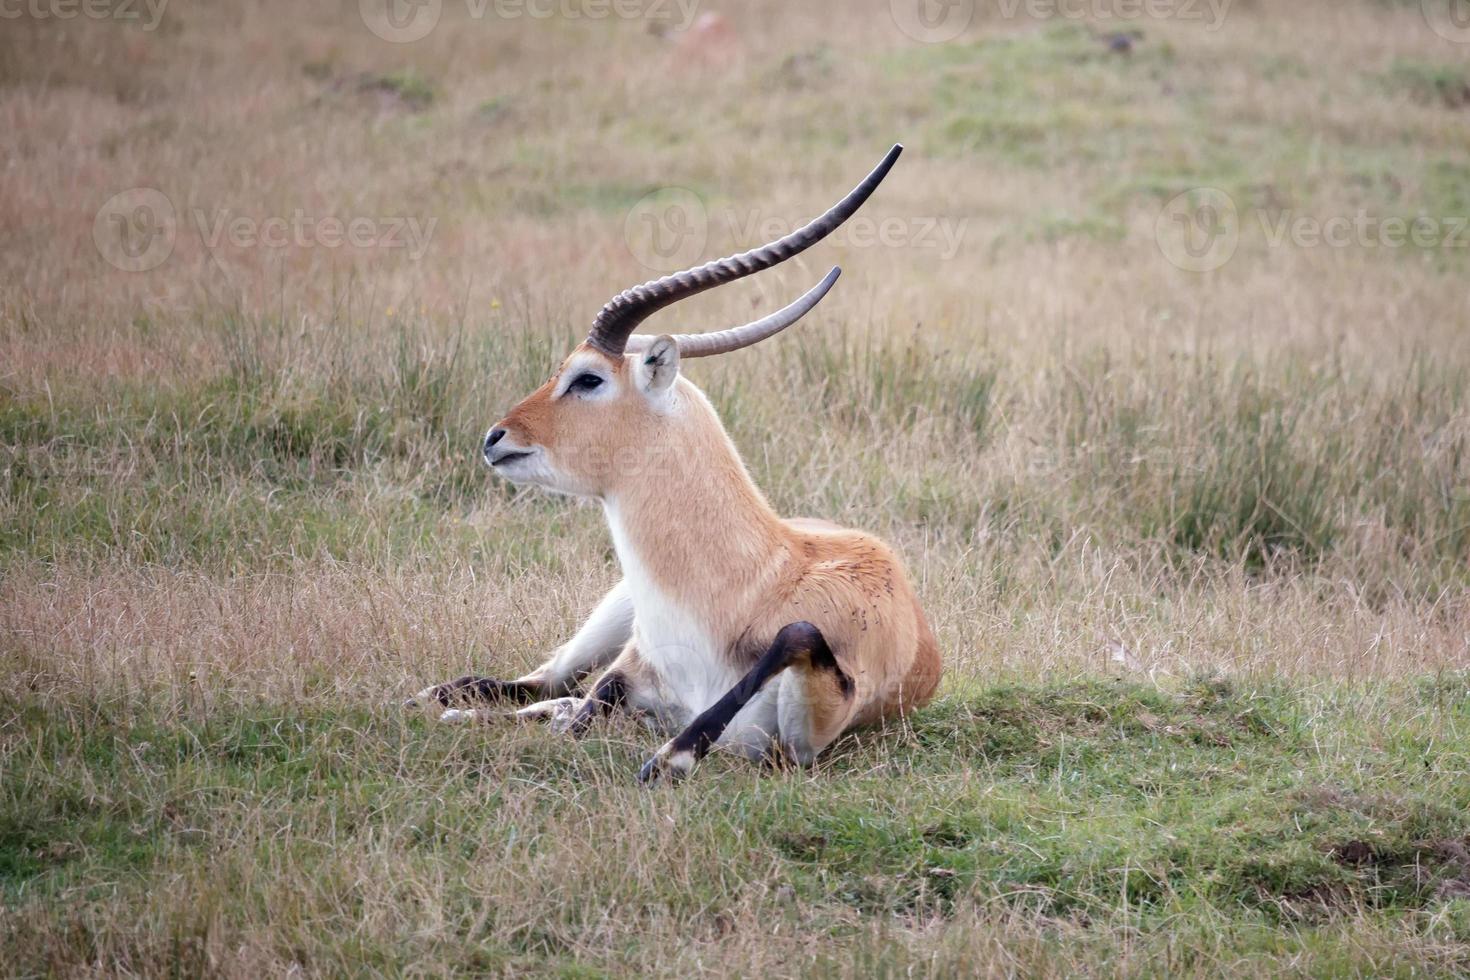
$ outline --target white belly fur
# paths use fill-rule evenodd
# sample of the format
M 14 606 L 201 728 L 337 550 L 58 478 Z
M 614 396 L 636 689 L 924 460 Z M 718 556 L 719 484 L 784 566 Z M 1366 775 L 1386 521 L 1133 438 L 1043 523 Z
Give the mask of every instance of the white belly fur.
M 732 669 L 701 626 L 682 610 L 660 597 L 647 597 L 642 600 L 635 598 L 634 636 L 639 656 L 657 672 L 669 699 L 677 704 L 684 725 L 712 705 L 740 680 L 740 675 Z

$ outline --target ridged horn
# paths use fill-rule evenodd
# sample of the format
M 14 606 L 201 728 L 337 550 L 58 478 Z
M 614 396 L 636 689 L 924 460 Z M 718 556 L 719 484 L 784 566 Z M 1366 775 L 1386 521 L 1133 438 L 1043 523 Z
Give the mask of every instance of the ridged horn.
M 840 267 L 833 267 L 821 281 L 793 303 L 770 315 L 743 325 L 715 332 L 672 335 L 681 357 L 690 358 L 723 354 L 756 344 L 786 329 L 815 307 L 835 283 L 841 272 Z M 629 353 L 641 353 L 651 346 L 655 338 L 649 335 L 629 337 L 626 349 Z
M 847 220 L 870 196 L 891 169 L 904 148 L 896 143 L 879 163 L 851 192 L 825 213 L 799 229 L 766 245 L 626 289 L 607 303 L 597 315 L 587 343 L 612 357 L 623 355 L 630 336 L 640 323 L 662 308 L 706 290 L 767 269 L 794 256 L 821 240 Z M 790 307 L 757 322 L 709 336 L 723 337 L 775 321 L 805 303 L 814 292 L 817 298 L 795 315 L 790 322 L 806 312 L 827 291 L 820 285 Z M 681 356 L 702 356 L 723 351 L 712 349 L 690 354 L 692 338 L 681 344 Z M 835 276 L 831 273 L 824 281 L 828 289 Z M 748 340 L 736 346 L 747 346 L 755 340 Z M 785 329 L 789 322 L 773 330 Z

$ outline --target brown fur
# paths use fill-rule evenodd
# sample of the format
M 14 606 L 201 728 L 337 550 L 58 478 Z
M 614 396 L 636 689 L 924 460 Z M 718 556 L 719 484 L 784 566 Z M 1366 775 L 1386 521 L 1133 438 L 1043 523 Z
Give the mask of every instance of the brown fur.
M 688 379 L 675 379 L 669 408 L 661 412 L 640 389 L 637 358 L 610 358 L 599 353 L 604 368 L 612 368 L 619 390 L 616 398 L 592 402 L 554 395 L 560 374 L 516 406 L 500 424 L 517 445 L 542 447 L 571 491 L 615 501 L 628 542 L 662 595 L 695 614 L 736 672 L 750 668 L 783 625 L 805 620 L 818 627 L 853 686 L 850 696 L 829 674 L 808 673 L 812 737 L 818 750 L 847 728 L 898 716 L 930 700 L 942 671 L 936 642 L 901 562 L 884 543 L 867 534 L 812 520 L 781 521 L 753 482 L 708 401 Z M 586 344 L 570 357 L 585 365 Z

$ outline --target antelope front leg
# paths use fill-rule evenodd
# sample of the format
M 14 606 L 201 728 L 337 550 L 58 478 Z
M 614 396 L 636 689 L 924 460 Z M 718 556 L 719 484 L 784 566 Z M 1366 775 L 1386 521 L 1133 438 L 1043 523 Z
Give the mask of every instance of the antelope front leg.
M 579 679 L 613 662 L 632 634 L 633 609 L 630 592 L 625 582 L 619 582 L 600 602 L 573 638 L 556 650 L 548 660 L 532 672 L 514 680 L 502 681 L 487 677 L 468 676 L 423 689 L 406 703 L 406 707 L 437 706 L 443 709 L 441 721 L 462 722 L 483 717 L 476 707 L 505 701 L 523 703 L 564 695 Z
M 668 713 L 668 708 L 659 700 L 657 679 L 646 663 L 638 656 L 635 645 L 630 641 L 616 659 L 598 679 L 587 698 L 565 697 L 538 702 L 517 711 L 517 717 L 524 720 L 548 720 L 552 730 L 577 736 L 583 734 L 595 720 L 621 709 L 656 718 Z

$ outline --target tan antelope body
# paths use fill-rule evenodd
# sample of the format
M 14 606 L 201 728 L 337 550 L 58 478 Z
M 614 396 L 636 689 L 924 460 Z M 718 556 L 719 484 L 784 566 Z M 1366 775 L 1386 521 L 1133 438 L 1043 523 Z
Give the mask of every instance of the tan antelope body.
M 760 321 L 720 333 L 653 339 L 628 336 L 645 316 L 685 296 L 776 264 L 821 239 L 861 205 L 891 167 L 901 148 L 897 146 L 869 177 L 827 214 L 776 243 L 628 290 L 603 308 L 591 335 L 544 385 L 512 409 L 486 438 L 485 457 L 495 471 L 513 481 L 601 500 L 624 576 L 574 637 L 537 670 L 512 682 L 469 677 L 422 691 L 417 700 L 444 704 L 446 721 L 482 717 L 484 711 L 447 707 L 466 700 L 534 700 L 519 716 L 550 719 L 558 730 L 582 732 L 596 716 L 616 709 L 634 712 L 675 736 L 644 766 L 641 779 L 682 776 L 713 745 L 806 764 L 846 729 L 903 715 L 931 698 L 942 670 L 935 641 L 901 562 L 884 543 L 866 534 L 817 521 L 780 519 L 755 485 L 706 396 L 679 372 L 679 358 L 722 353 L 757 342 L 786 328 L 818 302 L 836 279 L 836 269 L 796 303 Z M 577 681 L 600 670 L 586 697 L 569 695 Z

